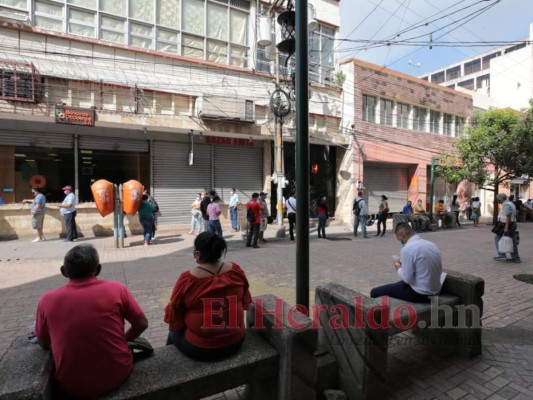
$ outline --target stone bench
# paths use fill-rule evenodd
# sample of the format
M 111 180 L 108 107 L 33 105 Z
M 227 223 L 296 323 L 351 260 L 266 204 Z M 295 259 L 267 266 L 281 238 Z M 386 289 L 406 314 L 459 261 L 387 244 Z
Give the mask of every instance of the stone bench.
M 382 399 L 387 397 L 387 363 L 389 342 L 392 336 L 410 329 L 422 339 L 422 343 L 429 343 L 433 346 L 444 346 L 449 350 L 470 357 L 481 354 L 481 319 L 483 308 L 482 296 L 484 291 L 484 281 L 479 278 L 447 270 L 448 274 L 442 288 L 441 295 L 434 297 L 431 304 L 411 303 L 391 298 L 387 307 L 384 298 L 374 299 L 338 284 L 332 283 L 317 287 L 315 300 L 316 306 L 325 309 L 319 313 L 321 327 L 319 341 L 319 346 L 327 349 L 335 357 L 338 367 L 339 385 L 349 399 L 370 398 Z M 348 326 L 339 325 L 339 312 L 344 309 L 347 313 Z
M 247 318 L 249 323 L 260 328 L 249 327 L 243 344 L 238 353 L 220 361 L 206 362 L 195 361 L 183 355 L 173 345 L 156 348 L 153 356 L 137 362 L 132 373 L 121 386 L 101 398 L 111 400 L 136 399 L 166 399 L 195 400 L 246 384 L 247 398 L 261 400 L 280 399 L 314 399 L 314 368 L 295 373 L 296 366 L 312 357 L 317 341 L 317 333 L 308 317 L 301 315 L 295 317 L 300 323 L 299 329 L 293 329 L 293 321 L 288 319 L 289 306 L 273 296 L 268 295 L 255 298 Z M 52 361 L 50 352 L 41 349 L 38 345 L 29 343 L 23 336 L 15 340 L 0 362 L 0 368 L 3 372 L 0 378 L 0 400 L 56 399 L 51 388 Z M 256 322 L 256 310 L 259 306 L 266 311 L 261 316 L 261 325 Z M 280 313 L 267 314 L 268 310 L 273 310 L 275 305 L 282 308 Z

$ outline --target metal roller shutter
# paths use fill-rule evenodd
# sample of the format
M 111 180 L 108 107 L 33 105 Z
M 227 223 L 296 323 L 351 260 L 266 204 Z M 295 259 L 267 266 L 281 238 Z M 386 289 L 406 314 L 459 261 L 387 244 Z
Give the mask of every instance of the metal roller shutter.
M 214 148 L 215 172 L 215 188 L 224 203 L 229 203 L 230 199 L 230 189 L 233 187 L 237 188 L 241 198 L 241 202 L 246 200 L 242 193 L 251 196 L 252 193 L 261 191 L 263 186 L 263 151 L 262 147 L 256 148 L 243 148 L 227 146 L 218 146 Z
M 153 183 L 154 189 L 152 194 L 159 204 L 161 215 L 157 223 L 164 224 L 190 223 L 191 219 L 190 205 L 194 199 L 196 193 L 211 189 L 211 145 L 194 144 L 194 165 L 188 166 L 188 159 L 189 145 L 185 143 L 155 141 L 153 151 Z
M 34 147 L 55 148 L 57 149 L 62 148 L 73 149 L 73 135 L 63 134 L 37 133 L 7 132 L 0 132 L 0 145 L 4 145 L 26 147 Z
M 381 203 L 381 195 L 387 195 L 390 212 L 401 212 L 407 200 L 408 196 L 409 177 L 408 168 L 404 166 L 376 165 L 369 166 L 364 165 L 364 196 L 369 208 L 369 213 L 373 214 L 378 212 L 380 201 Z
M 127 138 L 115 138 L 92 136 L 79 136 L 79 149 L 117 151 L 130 152 L 137 152 L 142 153 L 149 152 L 149 141 L 145 140 L 134 140 Z

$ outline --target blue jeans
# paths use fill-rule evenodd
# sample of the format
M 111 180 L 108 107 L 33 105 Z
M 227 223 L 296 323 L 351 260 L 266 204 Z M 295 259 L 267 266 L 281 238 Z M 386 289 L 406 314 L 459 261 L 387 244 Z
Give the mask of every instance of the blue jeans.
M 318 217 L 318 237 L 324 237 L 325 239 L 325 225 L 326 227 L 327 216 L 324 214 L 319 214 Z
M 395 283 L 383 285 L 372 289 L 370 293 L 370 297 L 375 298 L 383 296 L 386 296 L 411 302 L 422 303 L 429 303 L 430 301 L 429 296 L 421 294 L 412 289 L 410 285 L 402 281 L 400 281 Z
M 152 232 L 153 228 L 154 220 L 153 216 L 140 216 L 139 218 L 140 222 L 143 227 L 143 231 L 144 239 L 145 242 L 150 242 L 152 238 Z
M 366 215 L 359 215 L 354 217 L 354 237 L 355 235 L 357 238 L 357 233 L 359 225 L 361 224 L 361 232 L 363 237 L 367 237 L 366 226 Z
M 180 351 L 188 357 L 191 358 L 202 361 L 211 361 L 223 359 L 237 352 L 240 348 L 244 340 L 244 339 L 236 343 L 226 347 L 210 349 L 200 348 L 189 343 L 186 339 L 183 331 L 170 331 L 165 345 L 170 345 L 174 344 Z
M 237 208 L 235 207 L 230 207 L 230 213 L 231 225 L 232 229 L 237 230 L 238 230 L 237 215 Z
M 190 233 L 194 233 L 195 229 L 196 230 L 196 234 L 198 234 L 202 232 L 202 228 L 203 226 L 201 213 L 198 212 L 197 214 L 192 216 L 191 221 Z
M 215 232 L 217 235 L 222 237 L 223 236 L 222 229 L 221 225 L 220 220 L 209 220 L 210 231 Z
M 63 215 L 65 222 L 67 233 L 66 239 L 70 241 L 72 241 L 77 238 L 77 233 L 75 217 L 76 217 L 77 213 L 76 211 L 72 211 L 74 212 L 67 213 Z
M 516 233 L 517 223 L 512 221 L 509 225 L 508 234 L 508 236 L 512 238 L 513 243 L 513 247 L 512 260 L 520 260 L 520 256 L 519 256 L 516 237 Z M 504 235 L 495 235 L 495 244 L 497 252 L 498 257 L 506 257 L 505 253 L 500 253 L 498 249 L 498 245 L 500 240 L 503 236 Z

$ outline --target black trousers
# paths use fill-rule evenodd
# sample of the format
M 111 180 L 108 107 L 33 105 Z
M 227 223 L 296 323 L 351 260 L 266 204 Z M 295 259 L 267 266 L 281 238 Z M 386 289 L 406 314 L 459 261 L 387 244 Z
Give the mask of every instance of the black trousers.
M 260 224 L 250 224 L 249 222 L 249 227 L 247 237 L 247 246 L 254 245 L 252 246 L 257 246 L 259 232 L 260 228 Z
M 78 238 L 75 219 L 77 212 L 75 211 L 67 214 L 64 214 L 64 218 L 67 232 L 67 236 L 66 239 L 70 241 L 74 241 L 73 240 Z
M 290 240 L 294 240 L 294 228 L 296 221 L 296 213 L 288 213 L 287 218 L 288 216 L 289 225 Z

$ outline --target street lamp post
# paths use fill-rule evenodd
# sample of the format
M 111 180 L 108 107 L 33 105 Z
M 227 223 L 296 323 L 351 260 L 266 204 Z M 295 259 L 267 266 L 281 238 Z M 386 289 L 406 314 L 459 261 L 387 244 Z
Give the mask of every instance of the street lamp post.
M 432 157 L 431 161 L 430 176 L 430 208 L 429 212 L 431 224 L 433 221 L 433 214 L 434 194 L 434 188 L 435 172 L 435 168 L 439 163 L 439 159 L 435 157 Z

